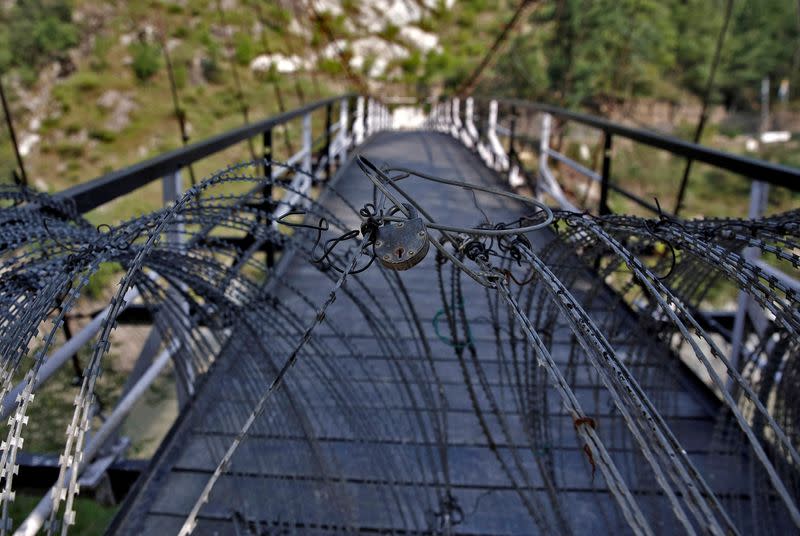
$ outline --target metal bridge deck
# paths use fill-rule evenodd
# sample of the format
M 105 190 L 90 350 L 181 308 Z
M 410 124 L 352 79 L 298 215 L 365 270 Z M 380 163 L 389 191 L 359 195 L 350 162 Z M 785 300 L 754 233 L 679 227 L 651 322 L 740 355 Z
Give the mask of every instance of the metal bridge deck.
M 433 414 L 439 411 L 446 416 L 450 488 L 459 508 L 452 509 L 454 534 L 531 534 L 540 532 L 520 499 L 519 488 L 547 507 L 540 513 L 555 527 L 559 515 L 575 534 L 616 533 L 624 523 L 574 433 L 574 424 L 540 370 L 515 371 L 510 356 L 497 350 L 494 328 L 487 315 L 487 290 L 464 277 L 463 305 L 480 365 L 461 360 L 434 325 L 442 307 L 433 251 L 422 264 L 399 275 L 419 316 L 433 362 L 429 362 L 410 315 L 398 305 L 396 276 L 375 266 L 345 283 L 346 292 L 328 309 L 328 322 L 320 325 L 265 415 L 260 418 L 200 512 L 196 534 L 243 534 L 326 533 L 340 531 L 421 533 L 442 525 L 444 477 L 441 465 Z M 322 274 L 300 254 L 287 261 L 273 304 L 286 320 L 266 327 L 268 345 L 258 345 L 244 328 L 230 342 L 119 515 L 113 530 L 121 534 L 176 534 L 195 500 L 257 399 L 332 287 L 336 274 Z M 701 471 L 718 477 L 713 487 L 736 492 L 735 478 L 725 476 L 725 454 L 708 453 L 716 407 L 669 352 L 654 342 L 649 359 L 631 360 L 631 367 Z M 551 349 L 587 410 L 655 528 L 668 533 L 672 528 L 654 480 L 644 468 L 596 375 L 575 350 L 569 329 L 562 322 L 552 333 Z M 377 134 L 358 150 L 379 164 L 384 162 L 487 185 L 500 186 L 499 179 L 465 148 L 443 134 L 410 132 Z M 484 218 L 468 191 L 447 190 L 409 179 L 407 187 L 435 215 L 446 215 L 453 224 L 476 225 Z M 571 289 L 602 323 L 612 296 L 587 270 Z M 371 198 L 371 186 L 352 161 L 338 175 L 334 188 L 357 208 Z M 523 213 L 523 207 L 509 200 L 481 199 L 481 206 L 492 221 L 511 221 Z M 623 352 L 642 337 L 633 320 L 617 320 L 609 339 Z M 337 196 L 327 195 L 321 203 L 348 226 L 358 226 L 358 218 Z M 516 393 L 537 388 L 541 406 L 521 408 Z M 547 424 L 530 449 L 525 423 L 531 419 Z M 441 379 L 447 408 L 431 407 L 436 378 Z M 542 247 L 554 237 L 547 231 L 533 237 L 535 247 Z M 483 408 L 491 442 L 476 415 L 475 406 Z M 493 393 L 491 397 L 477 386 L 483 380 Z M 382 302 L 387 312 L 369 317 Z M 513 468 L 513 481 L 498 460 Z M 504 417 L 500 420 L 490 409 L 494 403 Z M 547 493 L 557 489 L 557 506 Z

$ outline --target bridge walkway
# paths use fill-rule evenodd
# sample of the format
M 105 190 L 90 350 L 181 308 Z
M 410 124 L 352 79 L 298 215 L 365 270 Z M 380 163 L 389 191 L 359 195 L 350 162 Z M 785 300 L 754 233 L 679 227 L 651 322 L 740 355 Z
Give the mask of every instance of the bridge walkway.
M 420 533 L 443 526 L 449 511 L 455 534 L 537 534 L 565 522 L 574 534 L 624 533 L 625 524 L 577 438 L 571 417 L 564 411 L 544 372 L 499 346 L 489 312 L 497 300 L 469 278 L 462 277 L 464 315 L 468 318 L 477 360 L 455 351 L 444 322 L 434 251 L 418 266 L 397 276 L 376 266 L 349 280 L 267 410 L 235 456 L 229 471 L 220 479 L 200 513 L 196 534 L 327 534 L 335 531 Z M 176 534 L 197 497 L 258 398 L 327 295 L 338 274 L 323 273 L 300 254 L 288 257 L 272 305 L 281 317 L 257 336 L 243 328 L 234 336 L 120 512 L 113 529 L 118 534 Z M 646 359 L 631 354 L 631 367 L 703 474 L 721 474 L 713 485 L 734 494 L 738 483 L 724 477 L 725 455 L 709 451 L 717 406 L 668 350 L 655 344 Z M 596 420 L 599 432 L 656 529 L 669 534 L 675 523 L 602 385 L 576 347 L 567 325 L 557 320 L 549 337 L 551 349 L 587 412 Z M 459 143 L 444 134 L 421 132 L 379 133 L 358 149 L 378 164 L 386 163 L 490 186 L 502 186 L 499 177 Z M 524 213 L 524 207 L 512 200 L 480 198 L 480 211 L 470 193 L 409 179 L 405 187 L 435 215 L 457 225 L 475 226 L 487 216 L 493 221 L 511 221 Z M 349 227 L 359 226 L 359 219 L 342 198 L 358 208 L 371 199 L 371 185 L 352 161 L 340 171 L 333 186 L 340 195 L 322 196 L 322 205 Z M 600 323 L 610 314 L 611 293 L 587 271 L 570 289 Z M 636 322 L 621 313 L 609 338 L 617 350 L 640 348 Z M 531 236 L 535 248 L 545 247 L 555 235 L 546 230 Z M 420 320 L 418 326 L 401 296 L 406 291 Z M 538 525 L 526 505 L 540 506 Z M 448 265 L 442 268 L 447 286 L 453 278 Z

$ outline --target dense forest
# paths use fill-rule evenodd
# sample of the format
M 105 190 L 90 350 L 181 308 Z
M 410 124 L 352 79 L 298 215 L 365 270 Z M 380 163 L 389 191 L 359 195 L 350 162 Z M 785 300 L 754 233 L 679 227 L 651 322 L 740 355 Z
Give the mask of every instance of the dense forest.
M 689 95 L 701 96 L 704 92 L 718 39 L 726 28 L 712 97 L 727 107 L 748 107 L 757 103 L 760 81 L 767 76 L 775 88 L 781 80 L 789 80 L 793 96 L 800 95 L 800 3 L 796 0 L 562 0 L 543 3 L 532 12 L 525 28 L 511 39 L 508 50 L 494 70 L 496 81 L 486 83 L 486 91 L 510 93 L 525 98 L 553 101 L 572 107 L 603 99 L 624 100 L 639 96 L 650 96 L 670 100 L 680 100 Z M 731 9 L 727 29 L 724 22 L 729 3 Z

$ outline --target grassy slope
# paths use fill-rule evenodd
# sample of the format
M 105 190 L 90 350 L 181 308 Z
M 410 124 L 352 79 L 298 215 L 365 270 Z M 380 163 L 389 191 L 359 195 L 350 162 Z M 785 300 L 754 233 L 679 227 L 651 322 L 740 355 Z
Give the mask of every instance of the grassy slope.
M 179 85 L 180 98 L 190 123 L 193 142 L 243 123 L 228 60 L 235 48 L 227 49 L 214 0 L 188 0 L 182 4 L 158 0 L 108 7 L 96 0 L 76 0 L 76 10 L 85 25 L 93 13 L 101 13 L 99 30 L 86 33 L 75 73 L 52 88 L 50 112 L 42 121 L 42 140 L 26 160 L 32 183 L 53 192 L 180 146 L 178 127 L 173 110 L 166 71 L 163 67 L 147 82 L 137 80 L 129 64 L 131 48 L 119 38 L 125 34 L 135 40 L 136 31 L 158 22 L 174 45 L 171 53 Z M 450 7 L 427 12 L 418 26 L 439 36 L 442 52 L 390 64 L 391 80 L 382 80 L 384 94 L 412 94 L 418 89 L 454 84 L 474 67 L 488 44 L 514 10 L 514 1 L 467 0 Z M 640 147 L 617 150 L 613 175 L 647 198 L 657 197 L 671 207 L 683 169 L 682 161 Z M 714 215 L 740 213 L 746 206 L 747 182 L 697 165 L 689 191 L 690 213 Z M 342 72 L 328 65 L 323 73 L 280 76 L 279 83 L 288 109 L 301 104 L 295 85 L 299 85 L 308 100 L 339 92 L 348 87 Z M 94 222 L 118 221 L 161 206 L 160 185 L 155 183 L 135 194 L 113 202 L 89 215 Z M 254 76 L 245 64 L 237 65 L 244 89 L 244 96 L 253 119 L 269 116 L 278 112 L 273 85 Z M 250 56 L 265 52 L 253 28 L 255 13 L 248 3 L 238 0 L 225 11 L 225 22 L 234 43 L 249 39 Z M 110 113 L 97 106 L 98 99 L 110 89 L 132 95 L 137 107 L 130 115 L 130 124 L 119 133 L 111 132 L 104 126 Z M 280 21 L 266 31 L 272 51 L 290 50 L 304 55 L 327 45 L 327 38 L 317 32 L 314 43 L 289 33 Z M 215 50 L 222 76 L 217 83 L 192 84 L 188 67 L 194 54 L 213 55 Z M 358 12 L 367 9 L 356 2 L 342 2 L 346 14 L 331 20 L 337 37 L 354 38 L 365 34 Z M 250 159 L 246 143 L 197 163 L 194 173 L 200 178 L 230 163 Z M 786 147 L 771 147 L 762 157 L 798 166 L 794 145 Z M 0 153 L 0 176 L 7 177 L 13 161 L 7 143 Z M 774 210 L 785 208 L 797 200 L 776 192 Z M 731 150 L 724 136 L 708 137 L 704 142 Z M 390 24 L 378 34 L 388 39 L 403 42 Z M 29 119 L 16 103 L 18 124 L 25 125 Z M 298 124 L 290 132 L 297 146 Z M 620 210 L 628 207 L 623 200 L 613 201 Z M 311 25 L 305 16 L 298 24 L 306 28 Z M 277 21 L 275 14 L 267 13 L 267 21 Z M 355 25 L 347 31 L 344 19 Z M 315 117 L 317 127 L 321 126 L 321 117 Z
M 245 1 L 234 2 L 225 12 L 225 26 L 233 34 L 229 48 L 213 0 L 187 0 L 184 4 L 155 0 L 139 3 L 106 5 L 95 0 L 77 0 L 74 9 L 82 25 L 89 19 L 98 21 L 99 29 L 84 32 L 74 74 L 55 83 L 40 133 L 42 140 L 25 160 L 31 185 L 56 191 L 180 146 L 179 128 L 174 114 L 166 69 L 162 66 L 154 76 L 145 82 L 137 80 L 130 65 L 131 47 L 120 39 L 124 34 L 136 41 L 136 32 L 157 23 L 174 43 L 171 53 L 182 103 L 195 141 L 243 124 L 228 57 L 234 55 L 237 42 L 249 40 L 249 57 L 265 52 L 254 29 L 255 12 Z M 453 8 L 428 11 L 418 26 L 438 34 L 443 51 L 416 62 L 394 61 L 387 70 L 392 75 L 382 81 L 389 93 L 406 94 L 416 89 L 414 81 L 419 75 L 432 85 L 464 74 L 477 60 L 487 40 L 496 32 L 511 10 L 511 2 L 493 3 L 477 0 L 456 3 Z M 279 82 L 288 110 L 299 105 L 298 83 L 307 101 L 344 91 L 348 85 L 341 69 L 326 67 L 327 72 L 280 76 Z M 272 84 L 250 73 L 245 61 L 237 66 L 252 120 L 279 112 Z M 134 196 L 112 203 L 89 217 L 95 221 L 119 221 L 160 206 L 160 187 L 154 184 Z M 267 30 L 267 38 L 274 53 L 287 50 L 304 56 L 329 44 L 326 37 L 318 32 L 312 43 L 289 32 L 280 22 Z M 99 98 L 111 89 L 132 95 L 137 108 L 130 114 L 130 123 L 118 133 L 104 127 L 110 115 L 97 104 Z M 216 56 L 222 80 L 193 85 L 189 71 L 193 55 Z M 195 165 L 198 178 L 233 162 L 250 159 L 246 143 Z M 364 35 L 364 28 L 357 25 L 349 33 L 339 19 L 334 25 L 337 38 L 356 38 Z M 18 102 L 14 104 L 17 125 L 27 125 L 29 118 Z M 10 150 L 0 155 L 0 172 L 12 167 Z M 357 20 L 358 3 L 343 2 L 352 22 Z M 403 42 L 391 26 L 378 34 L 397 42 Z M 298 24 L 308 29 L 309 21 L 304 17 Z M 277 18 L 267 13 L 268 22 Z M 296 141 L 298 124 L 292 134 Z
M 45 137 L 38 154 L 28 159 L 31 177 L 43 179 L 49 190 L 58 190 L 111 170 L 119 168 L 180 146 L 178 124 L 174 114 L 166 71 L 163 67 L 147 82 L 138 81 L 132 71 L 122 60 L 130 55 L 128 46 L 109 37 L 113 44 L 105 51 L 104 68 L 90 67 L 98 58 L 85 58 L 85 64 L 78 64 L 78 72 L 55 87 L 54 95 L 64 111 L 63 115 L 51 123 L 53 137 L 57 138 L 67 132 L 85 129 L 89 131 L 90 141 L 84 144 L 63 141 L 50 145 Z M 171 33 L 170 38 L 181 41 L 171 52 L 180 86 L 179 92 L 191 129 L 192 140 L 198 140 L 243 124 L 228 61 L 220 57 L 217 65 L 224 71 L 220 83 L 190 84 L 187 69 L 195 50 L 209 51 L 208 42 L 218 19 L 215 12 L 200 2 L 193 1 L 184 8 L 174 4 L 167 6 L 159 2 L 150 2 L 146 15 L 136 14 L 142 20 L 160 20 Z M 108 115 L 96 105 L 98 98 L 109 89 L 133 94 L 137 107 L 130 115 L 130 124 L 122 131 L 109 138 L 98 136 Z M 272 87 L 266 82 L 255 79 L 246 66 L 237 65 L 252 118 L 266 117 L 278 112 Z M 103 208 L 93 219 L 107 221 L 127 218 L 160 205 L 160 185 L 152 185 L 136 196 L 127 198 Z M 203 176 L 231 162 L 250 158 L 246 143 L 196 165 L 197 176 Z M 117 10 L 104 26 L 104 35 L 117 36 L 132 32 L 125 8 Z M 292 81 L 283 78 L 281 85 L 289 109 L 300 104 Z M 299 84 L 312 99 L 318 96 L 307 78 L 300 78 Z M 233 27 L 243 24 L 242 17 L 226 12 L 226 22 Z M 325 84 L 326 93 L 340 90 L 334 84 Z M 65 163 L 66 173 L 51 173 Z M 269 39 L 276 42 L 280 37 L 272 31 Z M 93 2 L 82 1 L 79 6 Z

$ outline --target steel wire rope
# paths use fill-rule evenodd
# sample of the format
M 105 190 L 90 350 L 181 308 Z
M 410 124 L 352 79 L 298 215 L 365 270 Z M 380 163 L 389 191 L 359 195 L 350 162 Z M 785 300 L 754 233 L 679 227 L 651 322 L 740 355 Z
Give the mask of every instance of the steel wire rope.
M 609 243 L 637 274 L 645 286 L 659 303 L 662 309 L 682 332 L 686 341 L 691 345 L 698 358 L 708 371 L 714 383 L 721 391 L 724 400 L 733 413 L 751 444 L 757 457 L 764 467 L 779 495 L 785 504 L 795 524 L 800 527 L 800 511 L 763 450 L 761 445 L 725 387 L 703 352 L 691 337 L 686 327 L 673 310 L 657 291 L 663 292 L 679 313 L 688 320 L 694 329 L 706 339 L 714 355 L 723 362 L 737 383 L 747 394 L 767 419 L 779 439 L 785 444 L 790 455 L 797 458 L 797 452 L 788 439 L 738 373 L 730 364 L 693 317 L 686 312 L 682 304 L 675 299 L 657 278 L 648 278 L 646 271 L 638 260 L 625 253 L 615 240 L 590 223 L 587 227 Z
M 312 332 L 324 319 L 327 308 L 335 301 L 336 293 L 343 284 L 350 271 L 354 269 L 361 254 L 360 247 L 353 256 L 349 266 L 342 274 L 331 290 L 327 298 L 317 312 L 315 320 L 309 325 L 300 341 L 296 345 L 256 405 L 239 433 L 228 449 L 201 493 L 183 524 L 179 534 L 185 536 L 191 533 L 194 528 L 200 508 L 207 500 L 213 486 L 227 467 L 231 458 L 242 441 L 247 435 L 253 423 L 264 410 L 271 396 L 281 385 L 289 370 L 296 361 L 300 351 L 310 338 Z M 365 246 L 370 238 L 366 235 L 361 241 L 360 246 Z

